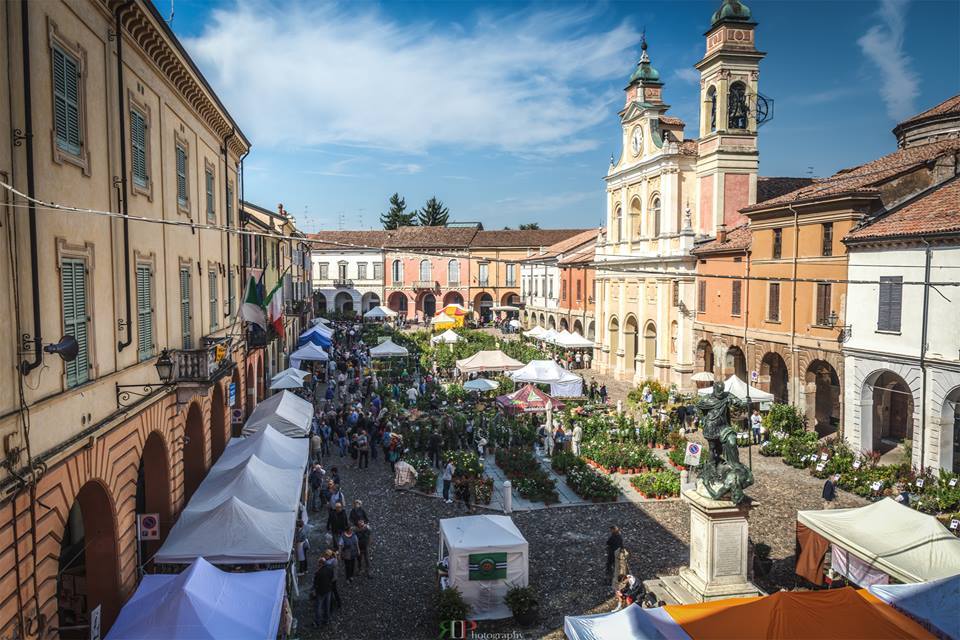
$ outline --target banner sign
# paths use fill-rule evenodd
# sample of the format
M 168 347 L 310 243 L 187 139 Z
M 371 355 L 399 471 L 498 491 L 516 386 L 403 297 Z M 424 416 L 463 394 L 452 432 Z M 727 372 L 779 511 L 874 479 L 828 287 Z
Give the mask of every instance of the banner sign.
M 228 406 L 233 407 L 236 403 L 237 385 L 235 382 L 231 382 L 228 388 Z
M 492 553 L 469 554 L 469 580 L 491 580 L 506 579 L 507 575 L 507 552 L 494 552 Z

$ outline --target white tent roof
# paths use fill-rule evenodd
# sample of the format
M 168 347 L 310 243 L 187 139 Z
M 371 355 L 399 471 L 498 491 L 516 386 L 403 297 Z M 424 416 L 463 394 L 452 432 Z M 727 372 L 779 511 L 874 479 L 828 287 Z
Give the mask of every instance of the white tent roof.
M 311 373 L 294 367 L 290 367 L 276 374 L 272 379 L 272 381 L 277 380 L 283 377 L 297 377 L 302 380 Z
M 431 320 L 431 325 L 443 324 L 454 323 L 456 322 L 454 318 L 450 316 L 443 312 L 442 312 L 437 315 Z
M 595 346 L 593 342 L 585 338 L 580 333 L 571 333 L 564 331 L 560 335 L 555 342 L 556 345 L 571 348 L 592 348 Z
M 299 335 L 300 338 L 306 338 L 313 334 L 317 334 L 329 338 L 334 334 L 334 329 L 327 325 L 321 324 L 317 324 L 310 328 L 309 328 Z
M 510 320 L 508 324 L 512 327 L 518 327 L 522 326 L 521 322 L 517 319 L 515 318 Z
M 269 386 L 270 390 L 296 389 L 304 387 L 303 378 L 299 376 L 288 375 L 276 375 L 271 381 Z
M 302 361 L 329 361 L 329 355 L 319 346 L 311 342 L 308 342 L 290 354 L 290 363 L 298 368 Z
M 475 515 L 440 520 L 440 530 L 447 547 L 451 551 L 479 551 L 527 549 L 528 543 L 510 517 L 498 515 Z
M 957 603 L 960 603 L 960 573 L 953 576 L 930 582 L 914 584 L 900 584 L 872 585 L 867 588 L 875 596 L 928 627 L 933 627 L 946 637 L 960 638 L 960 614 L 957 609 Z
M 499 381 L 482 378 L 478 378 L 476 379 L 465 382 L 463 386 L 465 390 L 472 391 L 480 391 L 482 392 L 495 390 L 499 388 Z
M 409 355 L 409 351 L 405 347 L 398 345 L 389 338 L 377 346 L 371 348 L 369 352 L 371 358 L 396 357 Z
M 124 606 L 106 638 L 112 640 L 189 638 L 199 640 L 225 638 L 249 640 L 273 640 L 278 632 L 285 586 L 285 572 L 280 570 L 239 573 L 221 571 L 199 557 L 189 568 L 177 575 L 165 574 L 145 575 L 133 596 Z
M 724 389 L 736 397 L 741 400 L 745 400 L 747 396 L 748 385 L 735 375 L 731 375 L 724 383 Z M 749 386 L 749 393 L 751 402 L 772 402 L 774 398 L 773 394 Z M 698 390 L 699 395 L 710 395 L 713 391 L 713 387 L 709 386 Z
M 915 583 L 946 577 L 960 573 L 960 540 L 933 517 L 904 506 L 888 497 L 873 504 L 858 508 L 817 511 L 798 511 L 797 520 L 836 545 L 842 547 L 868 564 L 904 583 Z
M 537 338 L 542 335 L 546 331 L 538 325 L 535 325 L 531 330 L 523 332 L 523 335 L 530 337 Z
M 309 450 L 309 440 L 305 438 L 293 438 L 285 436 L 268 424 L 264 428 L 245 438 L 232 438 L 213 468 L 225 469 L 241 465 L 247 459 L 254 455 L 269 466 L 302 471 L 306 467 Z
M 634 603 L 618 611 L 591 615 L 573 616 L 564 616 L 564 630 L 566 637 L 570 640 L 689 640 L 689 636 L 663 608 L 645 609 Z
M 553 360 L 532 360 L 520 369 L 509 373 L 508 376 L 515 381 L 520 382 L 527 382 L 548 384 L 559 382 L 567 382 L 581 379 L 580 377 L 563 368 Z
M 447 329 L 446 331 L 431 338 L 431 343 L 438 344 L 436 343 L 452 344 L 458 342 L 463 339 L 458 334 L 451 329 Z
M 382 305 L 370 309 L 370 310 L 363 314 L 364 319 L 382 319 L 391 318 L 397 316 L 397 313 Z
M 216 464 L 190 499 L 186 510 L 197 511 L 209 511 L 234 495 L 248 505 L 266 511 L 296 511 L 299 505 L 303 474 L 303 469 L 287 469 L 270 465 L 253 454 L 244 463 L 231 467 L 218 468 Z
M 559 334 L 553 329 L 547 329 L 537 337 L 537 339 L 544 342 L 553 343 Z
M 218 564 L 284 563 L 288 561 L 292 549 L 297 511 L 273 512 L 261 510 L 246 504 L 234 495 L 212 509 L 205 511 L 188 509 L 183 511 L 154 560 L 158 563 L 190 563 L 198 557 L 204 557 L 210 562 Z
M 317 317 L 311 320 L 311 324 L 314 326 L 321 325 L 326 326 L 330 326 L 330 322 L 328 319 L 321 317 Z
M 467 373 L 487 371 L 510 371 L 522 368 L 524 364 L 511 358 L 499 350 L 488 350 L 481 351 L 467 358 L 456 361 L 457 368 L 463 373 Z
M 300 437 L 305 436 L 309 433 L 313 416 L 313 407 L 311 403 L 296 396 L 288 391 L 282 391 L 259 402 L 242 429 L 243 435 L 250 435 L 264 428 L 268 424 L 286 436 Z

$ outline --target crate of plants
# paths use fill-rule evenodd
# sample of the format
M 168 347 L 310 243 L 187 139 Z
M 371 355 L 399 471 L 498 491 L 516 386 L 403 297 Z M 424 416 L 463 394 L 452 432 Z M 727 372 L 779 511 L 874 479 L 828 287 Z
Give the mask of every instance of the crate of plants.
M 543 469 L 529 450 L 519 448 L 497 451 L 496 460 L 497 464 L 508 478 L 510 478 L 518 492 L 524 499 L 552 504 L 559 501 L 559 496 L 555 488 L 555 482 Z
M 655 499 L 662 499 L 680 496 L 680 475 L 673 470 L 654 472 L 646 472 L 630 478 L 630 482 L 634 489 L 646 498 Z
M 551 459 L 551 467 L 555 473 L 562 475 L 566 475 L 570 469 L 582 469 L 588 466 L 582 459 L 571 452 L 565 451 L 555 452 Z
M 604 502 L 617 501 L 619 490 L 610 478 L 588 467 L 577 469 L 571 467 L 566 476 L 567 485 L 580 497 L 595 502 Z
M 668 451 L 668 458 L 670 465 L 676 469 L 681 471 L 687 468 L 685 463 L 686 451 L 686 439 L 684 441 Z
M 438 474 L 428 458 L 421 456 L 414 456 L 407 459 L 407 462 L 416 470 L 418 475 L 415 486 L 417 490 L 427 494 L 432 495 L 436 493 L 436 486 Z
M 509 479 L 514 479 L 527 476 L 542 470 L 532 453 L 524 449 L 518 447 L 507 449 L 498 449 L 495 456 L 495 460 L 497 465 Z
M 601 443 L 590 443 L 584 447 L 584 457 L 596 467 L 606 473 L 638 473 L 648 470 L 663 469 L 663 462 L 653 454 L 651 450 L 639 444 L 623 442 L 603 442 Z

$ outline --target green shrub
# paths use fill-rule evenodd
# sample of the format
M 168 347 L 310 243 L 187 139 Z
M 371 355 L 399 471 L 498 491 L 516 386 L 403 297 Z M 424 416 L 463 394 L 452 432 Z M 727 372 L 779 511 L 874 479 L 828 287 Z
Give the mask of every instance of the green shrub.
M 806 468 L 807 462 L 802 458 L 808 458 L 818 452 L 817 435 L 815 432 L 798 432 L 786 439 L 782 448 L 783 462 L 797 468 Z
M 551 466 L 554 471 L 561 475 L 566 475 L 571 468 L 575 468 L 579 469 L 585 467 L 586 463 L 580 458 L 568 451 L 563 451 L 559 452 L 555 452 L 551 460 Z
M 620 491 L 609 477 L 599 473 L 587 466 L 580 469 L 571 468 L 566 477 L 566 481 L 569 487 L 582 498 L 595 501 L 616 501 Z
M 804 431 L 806 427 L 806 419 L 802 412 L 795 406 L 787 404 L 779 404 L 775 403 L 771 407 L 767 414 L 763 418 L 763 425 L 771 437 L 774 432 L 783 432 L 787 434 L 791 434 Z
M 442 622 L 454 620 L 466 620 L 470 612 L 470 606 L 464 599 L 460 590 L 456 587 L 451 587 L 446 589 L 442 589 L 438 595 L 436 601 L 436 609 L 437 619 Z
M 658 498 L 679 496 L 680 490 L 680 476 L 677 472 L 671 471 L 664 471 L 662 472 L 647 472 L 634 476 L 630 479 L 631 485 L 647 497 L 654 497 Z

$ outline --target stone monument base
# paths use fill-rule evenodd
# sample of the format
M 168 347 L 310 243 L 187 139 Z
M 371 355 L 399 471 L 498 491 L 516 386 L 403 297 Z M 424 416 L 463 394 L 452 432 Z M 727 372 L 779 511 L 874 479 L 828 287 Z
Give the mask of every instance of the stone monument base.
M 718 501 L 702 495 L 695 490 L 689 489 L 682 492 L 682 499 L 691 506 L 690 533 L 690 562 L 688 567 L 682 568 L 677 576 L 662 576 L 656 581 L 650 581 L 649 588 L 662 599 L 687 604 L 736 597 L 749 597 L 765 594 L 748 579 L 748 566 L 749 552 L 748 518 L 750 510 L 759 505 L 748 498 L 738 506 L 729 501 Z

